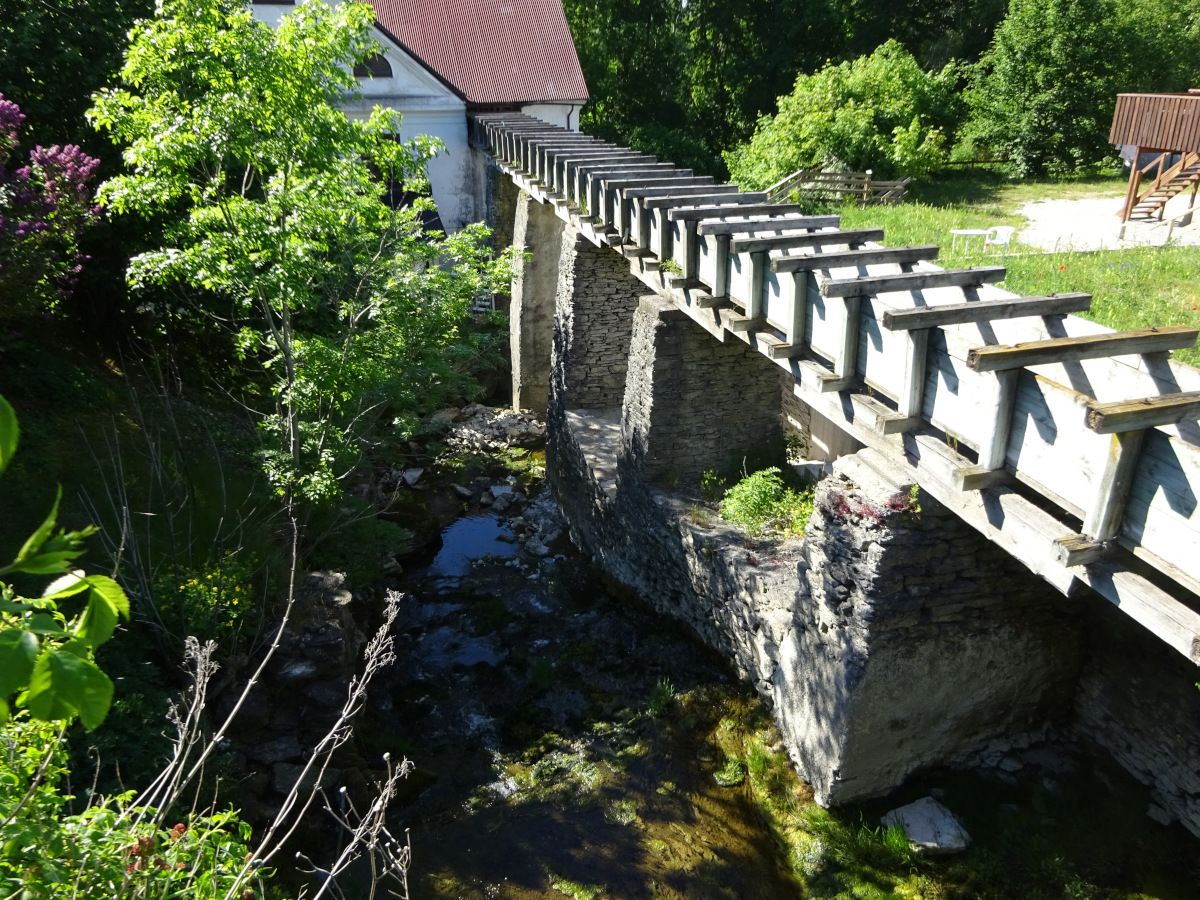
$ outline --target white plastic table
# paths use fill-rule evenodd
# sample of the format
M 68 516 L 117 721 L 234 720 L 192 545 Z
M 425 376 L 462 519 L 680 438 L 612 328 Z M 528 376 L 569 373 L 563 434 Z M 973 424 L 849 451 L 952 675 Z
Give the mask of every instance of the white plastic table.
M 985 238 L 991 234 L 992 229 L 949 229 L 952 236 L 952 253 L 956 251 L 956 247 L 957 241 L 960 236 L 964 238 L 964 255 L 969 249 L 969 243 L 972 237 L 978 237 Z

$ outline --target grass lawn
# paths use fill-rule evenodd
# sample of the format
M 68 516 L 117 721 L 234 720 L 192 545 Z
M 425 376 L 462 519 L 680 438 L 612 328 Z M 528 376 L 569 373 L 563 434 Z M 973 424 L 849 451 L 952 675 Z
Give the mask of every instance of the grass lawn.
M 1164 325 L 1200 325 L 1200 246 L 1138 247 L 1110 251 L 1045 253 L 1019 244 L 1020 231 L 1009 255 L 980 256 L 977 242 L 970 257 L 963 256 L 964 246 L 952 255 L 950 229 L 1012 225 L 1020 228 L 1026 220 L 1016 212 L 1023 204 L 1040 199 L 1086 199 L 1111 196 L 1117 206 L 1126 186 L 1124 179 L 1116 176 L 1066 181 L 1017 181 L 991 170 L 981 169 L 947 173 L 914 190 L 905 204 L 864 209 L 849 205 L 842 210 L 842 228 L 883 227 L 887 246 L 936 243 L 943 247 L 939 262 L 951 266 L 1003 263 L 1009 270 L 1002 288 L 1026 296 L 1079 290 L 1093 294 L 1092 310 L 1083 316 L 1118 330 Z M 1200 350 L 1177 351 L 1175 359 L 1200 367 Z

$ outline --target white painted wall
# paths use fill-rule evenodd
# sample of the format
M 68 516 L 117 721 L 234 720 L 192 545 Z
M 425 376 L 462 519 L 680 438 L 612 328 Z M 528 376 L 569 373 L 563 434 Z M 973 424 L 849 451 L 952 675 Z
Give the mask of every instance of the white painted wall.
M 482 155 L 468 146 L 465 102 L 413 57 L 392 42 L 382 33 L 373 29 L 373 33 L 392 69 L 392 77 L 360 78 L 363 98 L 349 101 L 343 107 L 352 119 L 366 119 L 376 105 L 392 108 L 403 115 L 400 138 L 407 139 L 422 134 L 440 138 L 447 148 L 429 163 L 428 174 L 434 199 L 446 232 L 455 233 L 465 225 L 483 219 L 486 207 L 486 165 Z M 579 103 L 526 104 L 521 111 L 552 124 L 578 131 Z M 256 3 L 252 7 L 254 17 L 275 27 L 294 6 Z

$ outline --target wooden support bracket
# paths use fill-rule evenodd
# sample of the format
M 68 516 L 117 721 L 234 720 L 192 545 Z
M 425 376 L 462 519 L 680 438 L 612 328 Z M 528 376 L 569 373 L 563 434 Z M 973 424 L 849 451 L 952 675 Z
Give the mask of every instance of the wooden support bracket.
M 1007 481 L 1009 476 L 1005 469 L 989 469 L 979 465 L 955 469 L 952 473 L 952 480 L 955 487 L 961 491 L 971 491 L 980 490 Z
M 1100 434 L 1111 434 L 1127 431 L 1173 425 L 1186 420 L 1192 421 L 1200 419 L 1200 392 L 1187 392 L 1113 403 L 1090 403 L 1086 419 L 1087 428 Z
M 1120 529 L 1137 462 L 1145 436 L 1144 429 L 1112 434 L 1110 450 L 1098 484 L 1096 498 L 1084 519 L 1082 532 L 1094 541 L 1103 542 L 1116 537 Z
M 1055 549 L 1058 561 L 1066 567 L 1073 567 L 1093 563 L 1099 560 L 1111 550 L 1111 542 L 1097 542 L 1084 535 L 1072 535 L 1067 537 L 1058 538 L 1054 542 Z
M 1195 346 L 1200 330 L 1183 326 L 1165 326 L 1143 330 L 1099 334 L 1030 342 L 1007 346 L 992 346 L 975 348 L 969 351 L 967 361 L 969 368 L 980 372 L 1005 370 L 1050 363 L 1060 363 L 1130 354 L 1141 354 Z

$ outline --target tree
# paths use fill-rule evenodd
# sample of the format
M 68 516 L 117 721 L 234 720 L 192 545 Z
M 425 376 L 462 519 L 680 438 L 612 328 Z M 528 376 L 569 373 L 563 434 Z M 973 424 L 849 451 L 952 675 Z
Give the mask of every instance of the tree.
M 339 108 L 345 98 L 360 95 L 352 66 L 377 50 L 368 32 L 374 17 L 366 3 L 303 2 L 274 29 L 255 19 L 241 0 L 163 0 L 156 16 L 134 28 L 122 76 L 126 87 L 96 93 L 91 119 L 124 145 L 128 172 L 104 183 L 99 197 L 114 213 L 148 214 L 181 207 L 184 215 L 164 235 L 164 247 L 133 258 L 129 272 L 132 285 L 189 283 L 232 305 L 239 351 L 262 367 L 270 381 L 273 403 L 260 411 L 270 445 L 264 456 L 268 472 L 283 495 L 317 498 L 333 495 L 380 422 L 407 422 L 458 388 L 450 354 L 469 303 L 508 278 L 507 259 L 490 260 L 484 228 L 470 227 L 451 237 L 423 232 L 419 219 L 422 204 L 397 208 L 387 203 L 392 185 L 421 188 L 425 163 L 440 148 L 427 137 L 399 143 L 399 114 L 378 108 L 366 121 L 351 121 Z M 216 303 L 206 311 L 216 320 L 226 313 Z
M 957 79 L 956 67 L 949 63 L 940 73 L 925 73 L 903 47 L 891 40 L 867 57 L 836 65 L 829 64 L 813 75 L 799 75 L 792 94 L 780 98 L 778 115 L 761 119 L 750 142 L 724 154 L 734 180 L 747 189 L 761 189 L 802 168 L 871 170 L 879 177 L 925 174 L 943 159 L 947 133 L 954 129 L 960 113 L 954 90 Z
M 68 289 L 72 279 L 79 272 L 81 256 L 77 248 L 78 235 L 97 218 L 98 210 L 93 204 L 89 182 L 99 162 L 73 145 L 33 148 L 27 162 L 19 157 L 20 134 L 26 119 L 17 104 L 0 94 L 0 293 L 5 299 L 0 315 L 43 305 L 53 306 Z
M 1000 25 L 991 46 L 975 68 L 967 96 L 972 113 L 966 135 L 971 142 L 1007 159 L 1015 174 L 1065 173 L 1096 162 L 1113 153 L 1107 139 L 1116 91 L 1123 89 L 1120 74 L 1120 42 L 1113 25 L 1115 9 L 1111 0 L 1012 0 L 1007 17 Z

